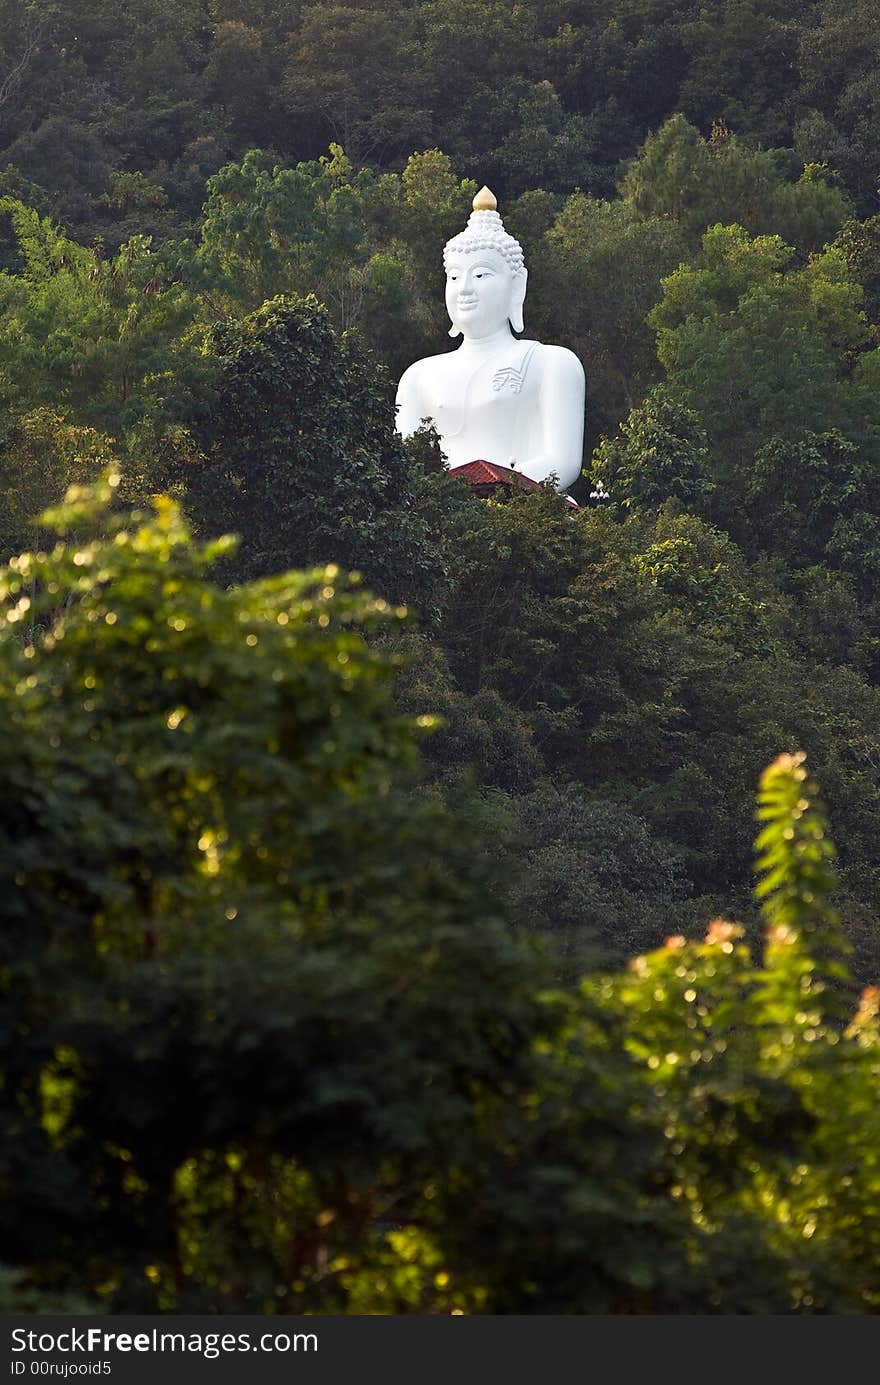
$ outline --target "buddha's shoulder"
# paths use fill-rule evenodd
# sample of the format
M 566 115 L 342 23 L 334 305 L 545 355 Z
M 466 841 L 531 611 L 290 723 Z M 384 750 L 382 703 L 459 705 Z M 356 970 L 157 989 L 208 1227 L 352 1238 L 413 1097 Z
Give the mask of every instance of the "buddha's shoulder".
M 417 360 L 406 369 L 400 379 L 400 387 L 418 384 L 420 380 L 426 377 L 436 376 L 438 371 L 448 370 L 455 356 L 455 352 L 447 352 Z
M 528 342 L 522 341 L 522 345 L 535 347 L 542 366 L 546 371 L 555 372 L 570 378 L 584 378 L 583 366 L 575 353 L 565 347 L 541 342 Z

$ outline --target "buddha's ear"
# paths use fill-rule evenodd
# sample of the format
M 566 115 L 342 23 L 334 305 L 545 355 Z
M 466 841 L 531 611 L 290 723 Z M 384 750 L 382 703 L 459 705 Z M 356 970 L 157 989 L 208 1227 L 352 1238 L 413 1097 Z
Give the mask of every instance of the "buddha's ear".
M 450 328 L 448 334 L 450 338 L 455 338 L 461 335 L 461 329 L 453 324 Z
M 528 271 L 524 268 L 515 276 L 511 296 L 511 304 L 509 318 L 511 326 L 514 331 L 520 332 L 524 331 L 523 312 L 523 306 L 527 288 Z

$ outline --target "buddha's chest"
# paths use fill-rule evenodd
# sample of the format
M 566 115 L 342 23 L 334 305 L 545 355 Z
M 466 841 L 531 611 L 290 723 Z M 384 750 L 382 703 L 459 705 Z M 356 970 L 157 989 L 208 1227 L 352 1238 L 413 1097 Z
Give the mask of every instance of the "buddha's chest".
M 460 352 L 447 358 L 448 366 L 432 383 L 431 413 L 453 465 L 460 464 L 452 457 L 461 455 L 472 461 L 477 457 L 506 462 L 510 455 L 519 453 L 524 434 L 529 431 L 530 419 L 538 406 L 539 374 L 534 358 L 537 344 L 513 342 L 510 350 L 475 363 Z

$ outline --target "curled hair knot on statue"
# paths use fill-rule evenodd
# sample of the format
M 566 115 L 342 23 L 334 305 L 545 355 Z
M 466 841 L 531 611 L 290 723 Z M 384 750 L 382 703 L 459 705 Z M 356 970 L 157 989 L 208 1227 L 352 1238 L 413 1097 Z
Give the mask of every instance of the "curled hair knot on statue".
M 505 230 L 500 215 L 494 211 L 475 211 L 471 213 L 466 229 L 447 242 L 443 253 L 444 267 L 448 269 L 450 259 L 457 254 L 469 255 L 481 251 L 490 250 L 496 252 L 505 260 L 513 274 L 521 274 L 525 268 L 522 248 L 518 241 Z

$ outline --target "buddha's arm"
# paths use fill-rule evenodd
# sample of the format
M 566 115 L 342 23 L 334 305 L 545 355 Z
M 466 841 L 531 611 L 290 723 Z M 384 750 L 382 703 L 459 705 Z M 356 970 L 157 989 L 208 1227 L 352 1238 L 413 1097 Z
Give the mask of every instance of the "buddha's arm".
M 585 378 L 582 365 L 573 353 L 562 347 L 544 347 L 543 375 L 540 394 L 541 444 L 539 453 L 517 460 L 516 470 L 533 479 L 542 480 L 552 472 L 556 476 L 558 488 L 564 490 L 571 486 L 581 474 L 583 453 Z
M 419 361 L 405 371 L 399 383 L 396 398 L 397 409 L 396 426 L 398 433 L 407 438 L 419 428 L 423 420 L 429 413 L 420 383 Z

